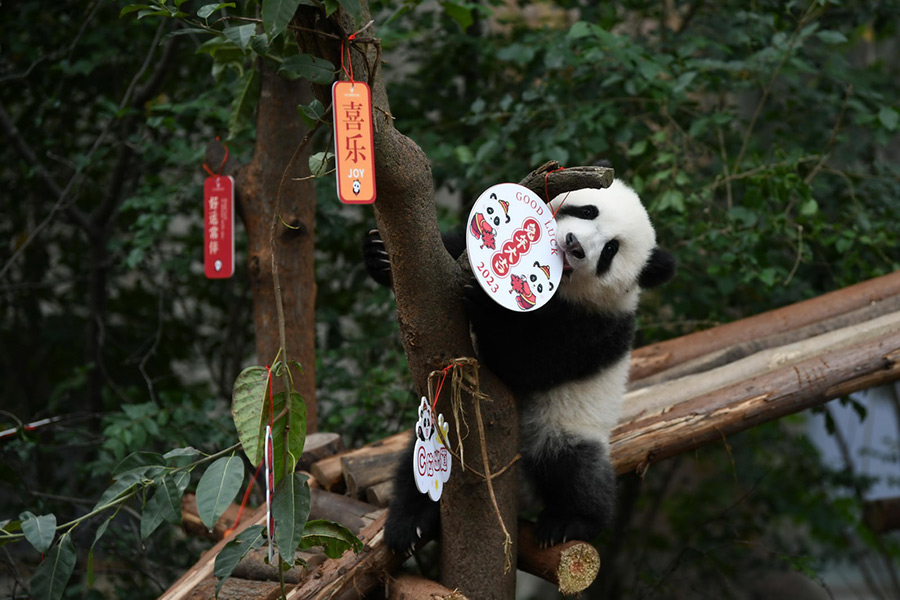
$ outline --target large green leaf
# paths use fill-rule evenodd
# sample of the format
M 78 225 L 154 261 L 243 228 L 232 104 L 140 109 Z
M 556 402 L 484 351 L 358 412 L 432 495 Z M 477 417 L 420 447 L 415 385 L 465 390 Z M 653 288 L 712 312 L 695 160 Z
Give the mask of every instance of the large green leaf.
M 181 497 L 184 488 L 179 489 L 178 481 L 175 476 L 167 475 L 159 480 L 155 491 L 145 505 L 141 517 L 141 538 L 145 539 L 164 521 L 176 524 L 180 523 L 182 514 L 181 507 Z
M 277 37 L 286 29 L 302 0 L 265 0 L 262 4 L 261 13 L 264 29 L 270 41 L 274 40 Z
M 103 493 L 98 501 L 92 509 L 92 511 L 97 509 L 129 493 L 133 487 L 141 484 L 143 478 L 141 474 L 132 471 L 119 476 L 109 488 Z
M 239 374 L 234 383 L 232 393 L 232 414 L 239 440 L 248 459 L 254 465 L 258 465 L 263 459 L 261 433 L 264 429 L 266 410 L 268 406 L 267 395 L 269 376 L 268 371 L 265 367 L 253 366 L 245 369 Z
M 275 536 L 278 549 L 283 561 L 291 563 L 295 552 L 300 543 L 308 516 L 310 508 L 310 490 L 306 483 L 307 477 L 300 473 L 294 473 L 289 477 L 285 477 L 277 487 L 272 502 L 272 513 L 275 523 Z
M 260 86 L 259 74 L 257 69 L 248 69 L 239 81 L 239 92 L 232 103 L 232 111 L 229 123 L 229 130 L 228 139 L 232 139 L 250 125 L 255 108 L 258 102 Z
M 57 600 L 61 598 L 67 583 L 73 572 L 76 561 L 76 550 L 68 534 L 64 534 L 56 545 L 52 547 L 34 573 L 30 581 L 30 592 L 34 600 Z
M 348 548 L 358 552 L 362 550 L 363 544 L 350 530 L 334 522 L 323 520 L 315 520 L 307 522 L 304 528 L 300 549 L 305 549 L 317 546 L 321 546 L 329 558 L 339 558 Z
M 113 472 L 113 478 L 118 479 L 126 474 L 135 473 L 150 478 L 154 477 L 162 471 L 161 467 L 165 467 L 167 463 L 166 459 L 163 455 L 153 452 L 143 451 L 139 451 L 126 456 L 115 468 Z
M 46 552 L 50 547 L 54 539 L 57 521 L 56 516 L 52 514 L 37 516 L 30 512 L 26 511 L 20 515 L 22 532 L 35 549 L 42 554 Z
M 297 462 L 302 453 L 305 441 L 306 427 L 306 408 L 302 398 L 298 392 L 292 392 L 290 410 L 288 415 L 283 415 L 274 421 L 272 430 L 274 454 L 274 470 L 276 487 L 281 480 L 284 474 L 293 472 Z M 274 402 L 275 414 L 279 416 L 284 410 L 285 393 L 275 394 Z M 287 455 L 285 451 L 285 425 L 289 425 L 287 433 Z M 264 435 L 264 425 L 260 436 Z
M 334 66 L 329 61 L 306 54 L 299 54 L 290 56 L 284 60 L 279 70 L 279 73 L 289 78 L 294 79 L 301 77 L 306 79 L 313 83 L 322 85 L 326 85 L 332 82 L 334 78 L 335 70 Z
M 242 558 L 249 552 L 263 543 L 265 526 L 261 525 L 253 525 L 237 535 L 234 539 L 226 544 L 216 557 L 214 568 L 214 574 L 219 580 L 216 589 L 216 598 L 220 589 Z
M 218 459 L 210 466 L 201 478 L 197 486 L 196 499 L 199 516 L 206 527 L 211 530 L 219 518 L 238 493 L 243 479 L 244 469 L 243 462 L 235 453 L 230 456 Z
M 256 31 L 256 26 L 252 24 L 247 24 L 234 27 L 225 28 L 223 32 L 226 38 L 237 46 L 243 51 L 247 50 Z

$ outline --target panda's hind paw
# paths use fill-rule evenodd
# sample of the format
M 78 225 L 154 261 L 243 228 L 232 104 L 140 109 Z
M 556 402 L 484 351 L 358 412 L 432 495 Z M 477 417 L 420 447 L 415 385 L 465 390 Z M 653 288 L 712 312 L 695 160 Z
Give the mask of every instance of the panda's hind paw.
M 535 528 L 535 536 L 539 545 L 543 548 L 565 543 L 572 540 L 591 541 L 603 530 L 602 521 L 591 517 L 567 515 L 556 515 L 543 513 L 539 516 Z

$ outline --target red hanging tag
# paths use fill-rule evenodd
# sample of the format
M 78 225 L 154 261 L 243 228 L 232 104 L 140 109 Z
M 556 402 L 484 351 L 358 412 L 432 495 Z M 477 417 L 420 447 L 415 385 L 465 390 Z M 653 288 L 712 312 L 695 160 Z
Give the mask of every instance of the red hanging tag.
M 333 84 L 333 114 L 335 149 L 337 186 L 338 196 L 342 202 L 350 204 L 366 204 L 374 202 L 376 198 L 374 163 L 374 137 L 372 121 L 372 111 L 371 90 L 365 82 L 352 81 L 338 81 Z
M 230 278 L 234 271 L 234 181 L 231 176 L 213 175 L 206 178 L 204 185 L 204 269 L 206 277 L 211 279 Z

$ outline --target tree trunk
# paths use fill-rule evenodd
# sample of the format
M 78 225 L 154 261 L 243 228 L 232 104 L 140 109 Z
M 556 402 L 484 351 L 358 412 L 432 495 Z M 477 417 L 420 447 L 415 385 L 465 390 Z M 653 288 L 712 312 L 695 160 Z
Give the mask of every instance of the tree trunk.
M 238 173 L 240 213 L 247 231 L 249 272 L 253 301 L 253 315 L 256 334 L 257 361 L 272 365 L 281 344 L 273 284 L 271 235 L 273 220 L 279 219 L 290 227 L 278 222 L 273 232 L 286 330 L 286 345 L 280 359 L 300 362 L 303 371 L 292 368 L 294 387 L 306 401 L 309 433 L 316 430 L 317 415 L 315 395 L 315 306 L 314 241 L 315 191 L 312 181 L 296 181 L 291 178 L 309 176 L 307 151 L 294 156 L 307 132 L 297 112 L 297 104 L 307 104 L 312 96 L 305 81 L 289 81 L 278 76 L 264 60 L 260 63 L 261 89 L 258 109 L 256 142 L 253 160 Z
M 412 376 L 419 394 L 426 395 L 428 374 L 448 366 L 456 358 L 474 356 L 462 302 L 463 271 L 444 249 L 437 222 L 432 175 L 428 159 L 417 145 L 394 128 L 383 78 L 375 74 L 379 68 L 372 27 L 365 30 L 352 44 L 345 40 L 358 28 L 346 14 L 328 21 L 314 8 L 301 6 L 296 17 L 305 29 L 296 33 L 302 50 L 340 65 L 342 48 L 350 47 L 355 79 L 368 82 L 373 91 L 377 199 L 374 206 L 378 227 L 390 256 L 401 336 Z M 486 599 L 510 599 L 515 595 L 516 469 L 512 468 L 492 480 L 497 504 L 496 511 L 484 479 L 456 464 L 441 501 L 441 583 L 466 595 Z M 481 371 L 480 389 L 491 401 L 480 401 L 487 458 L 492 474 L 511 463 L 518 449 L 517 413 L 511 394 L 490 372 Z M 474 399 L 464 391 L 461 399 L 467 422 L 460 428 L 470 433 L 463 442 L 466 465 L 484 473 L 482 446 L 473 409 Z M 456 431 L 448 393 L 443 393 L 437 407 L 450 422 L 450 432 Z M 325 106 L 330 105 L 330 90 L 321 86 L 315 91 Z M 500 520 L 511 534 L 511 545 L 505 549 Z M 363 24 L 369 21 L 368 3 L 361 2 Z M 307 30 L 336 35 L 336 40 Z M 454 450 L 458 440 L 450 440 Z

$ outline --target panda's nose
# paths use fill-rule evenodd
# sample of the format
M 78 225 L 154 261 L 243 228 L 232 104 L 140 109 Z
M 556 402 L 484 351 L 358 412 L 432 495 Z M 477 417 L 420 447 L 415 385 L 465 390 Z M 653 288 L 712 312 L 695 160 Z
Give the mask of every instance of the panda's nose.
M 585 253 L 582 246 L 575 235 L 572 233 L 567 233 L 565 241 L 565 250 L 577 259 L 581 259 L 585 258 Z

